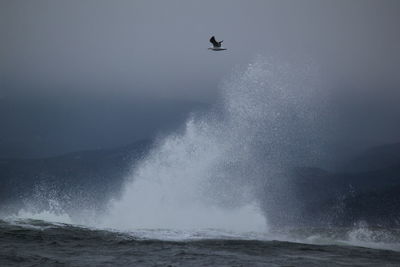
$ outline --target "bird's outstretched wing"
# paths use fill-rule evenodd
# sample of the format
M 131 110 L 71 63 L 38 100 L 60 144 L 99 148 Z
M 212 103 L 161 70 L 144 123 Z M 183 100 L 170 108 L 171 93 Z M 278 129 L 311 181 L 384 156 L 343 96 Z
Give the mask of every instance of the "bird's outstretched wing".
M 214 47 L 220 47 L 221 45 L 221 43 L 217 42 L 215 38 L 215 36 L 212 36 L 209 41 L 211 42 Z

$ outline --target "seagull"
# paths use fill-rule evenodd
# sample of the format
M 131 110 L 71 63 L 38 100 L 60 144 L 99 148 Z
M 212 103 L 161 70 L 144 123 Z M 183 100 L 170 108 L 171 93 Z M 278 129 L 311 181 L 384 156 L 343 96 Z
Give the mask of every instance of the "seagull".
M 221 45 L 221 43 L 224 41 L 217 42 L 215 38 L 215 36 L 212 36 L 209 41 L 211 42 L 213 46 L 212 48 L 208 48 L 209 50 L 218 51 L 227 50 L 226 48 L 222 48 Z

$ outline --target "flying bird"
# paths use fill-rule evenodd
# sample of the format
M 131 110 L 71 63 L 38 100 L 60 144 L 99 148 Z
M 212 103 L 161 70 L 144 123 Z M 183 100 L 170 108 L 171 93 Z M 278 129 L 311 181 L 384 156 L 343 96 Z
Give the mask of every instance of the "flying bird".
M 207 49 L 209 49 L 210 50 L 217 51 L 228 50 L 225 48 L 221 47 L 221 45 L 223 41 L 223 40 L 219 42 L 217 40 L 216 42 L 215 36 L 212 36 L 209 41 L 212 43 L 213 47 Z

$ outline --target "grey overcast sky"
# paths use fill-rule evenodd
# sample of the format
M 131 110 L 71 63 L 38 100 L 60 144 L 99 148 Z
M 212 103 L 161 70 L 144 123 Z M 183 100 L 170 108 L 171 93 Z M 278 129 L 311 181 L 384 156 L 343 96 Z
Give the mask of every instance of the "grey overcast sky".
M 395 72 L 399 62 L 400 26 L 400 1 L 364 0 L 335 1 L 323 0 L 236 1 L 232 0 L 173 1 L 77 0 L 62 1 L 46 0 L 25 1 L 17 0 L 0 0 L 0 64 L 2 89 L 11 87 L 15 90 L 72 90 L 76 88 L 95 91 L 119 88 L 140 92 L 144 91 L 171 96 L 207 100 L 214 96 L 217 85 L 223 76 L 228 74 L 235 65 L 247 64 L 257 54 L 279 57 L 302 56 L 309 57 L 331 72 L 332 78 L 365 77 L 381 81 L 384 74 L 387 82 L 397 83 L 399 75 Z M 230 49 L 225 53 L 210 53 L 208 40 L 211 35 L 216 35 Z
M 285 61 L 298 60 L 311 60 L 318 65 L 325 80 L 331 87 L 356 88 L 371 88 L 377 92 L 389 88 L 393 91 L 400 90 L 400 0 L 240 0 L 163 1 L 91 0 L 37 0 L 33 1 L 17 0 L 0 0 L 0 109 L 0 126 L 3 130 L 0 136 L 0 150 L 13 152 L 18 147 L 23 150 L 34 142 L 37 151 L 45 146 L 54 147 L 61 142 L 58 138 L 49 138 L 50 125 L 56 125 L 60 135 L 66 132 L 60 125 L 66 127 L 69 134 L 62 137 L 68 150 L 95 147 L 104 142 L 110 146 L 131 141 L 131 134 L 143 125 L 144 118 L 136 113 L 137 121 L 123 112 L 121 105 L 131 106 L 128 100 L 119 101 L 127 96 L 139 101 L 146 97 L 158 97 L 176 100 L 212 103 L 217 96 L 218 84 L 237 66 L 243 66 L 259 55 Z M 210 45 L 208 40 L 212 34 L 223 41 L 228 51 L 218 53 L 207 50 Z M 101 128 L 87 128 L 87 135 L 82 134 L 82 128 L 96 123 L 92 116 L 98 116 L 98 124 L 104 124 Z M 94 139 L 90 133 L 94 130 L 116 140 Z M 41 124 L 32 119 L 37 109 L 26 107 L 48 105 L 37 116 Z M 78 99 L 97 99 L 88 104 L 83 100 L 79 109 L 70 104 Z M 119 110 L 116 114 L 96 112 L 106 106 L 111 110 Z M 60 120 L 70 121 L 72 117 L 77 124 L 66 126 Z M 69 114 L 57 117 L 60 107 L 64 108 Z M 88 121 L 78 121 L 87 113 L 93 114 Z M 132 124 L 130 132 L 120 125 Z M 124 134 L 109 133 L 111 128 Z M 53 117 L 46 122 L 42 114 Z M 109 125 L 104 123 L 104 116 L 108 116 Z M 143 133 L 135 138 L 143 138 L 149 131 Z M 390 99 L 400 100 L 399 93 Z M 159 123 L 154 115 L 154 124 Z M 122 98 L 108 101 L 113 97 Z M 119 114 L 124 114 L 124 121 Z M 85 136 L 89 137 L 78 143 Z M 65 141 L 66 136 L 72 140 Z

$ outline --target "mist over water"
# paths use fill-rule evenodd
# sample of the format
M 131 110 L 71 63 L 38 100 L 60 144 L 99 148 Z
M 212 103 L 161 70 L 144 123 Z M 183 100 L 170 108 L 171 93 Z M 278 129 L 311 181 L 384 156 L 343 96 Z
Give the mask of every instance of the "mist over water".
M 313 75 L 315 71 L 311 64 L 298 68 L 269 61 L 260 56 L 245 68 L 236 70 L 221 86 L 221 100 L 216 108 L 206 114 L 194 115 L 187 121 L 183 131 L 161 139 L 157 144 L 133 171 L 126 183 L 123 195 L 120 199 L 111 201 L 108 212 L 101 221 L 104 226 L 119 229 L 130 230 L 140 228 L 189 229 L 212 228 L 241 231 L 266 231 L 268 227 L 268 216 L 273 216 L 262 211 L 260 201 L 264 194 L 274 193 L 265 190 L 270 179 L 280 179 L 273 175 L 283 168 L 297 164 L 315 163 L 322 144 L 317 140 L 318 114 L 319 108 L 314 99 L 321 96 L 316 93 Z M 319 105 L 323 100 L 317 99 Z

